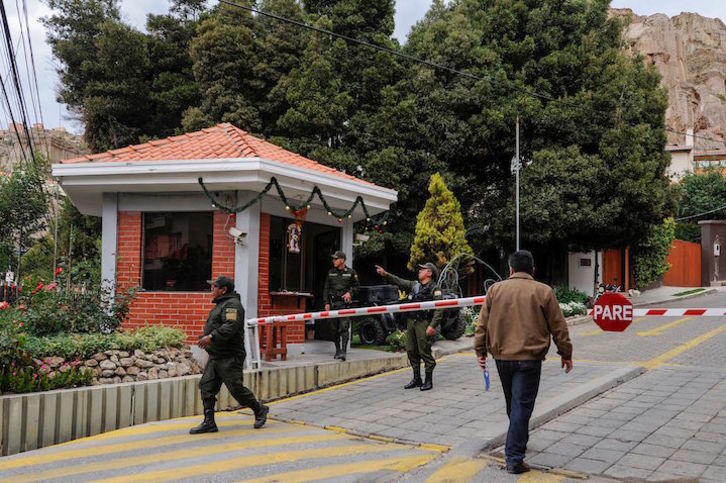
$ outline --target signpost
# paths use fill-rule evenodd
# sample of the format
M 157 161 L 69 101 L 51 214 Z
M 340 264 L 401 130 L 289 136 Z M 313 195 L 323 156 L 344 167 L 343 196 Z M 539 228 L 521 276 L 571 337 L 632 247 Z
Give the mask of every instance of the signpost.
M 626 297 L 619 293 L 606 293 L 599 297 L 593 308 L 592 316 L 596 324 L 604 331 L 622 332 L 632 323 L 633 317 L 633 305 Z

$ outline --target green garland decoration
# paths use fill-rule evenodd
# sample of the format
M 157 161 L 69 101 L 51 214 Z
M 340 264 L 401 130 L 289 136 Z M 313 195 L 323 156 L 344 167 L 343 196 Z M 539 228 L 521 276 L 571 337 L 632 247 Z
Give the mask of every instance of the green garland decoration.
M 261 200 L 263 196 L 269 192 L 274 186 L 287 211 L 305 211 L 310 209 L 310 204 L 317 195 L 329 215 L 334 216 L 340 221 L 344 218 L 350 218 L 358 205 L 360 205 L 365 215 L 367 222 L 371 222 L 371 217 L 363 199 L 360 195 L 356 197 L 354 204 L 348 210 L 341 212 L 334 210 L 328 203 L 321 190 L 315 185 L 312 190 L 306 201 L 299 204 L 293 203 L 285 194 L 275 177 L 272 177 L 263 190 L 252 199 L 245 203 L 234 207 L 227 206 L 219 202 L 207 188 L 203 181 L 203 177 L 199 177 L 198 182 L 202 188 L 204 193 L 212 203 L 214 207 L 218 208 L 228 213 L 233 214 L 240 213 Z M 374 227 L 377 231 L 382 232 L 376 223 Z M 384 220 L 381 224 L 385 225 L 388 221 Z

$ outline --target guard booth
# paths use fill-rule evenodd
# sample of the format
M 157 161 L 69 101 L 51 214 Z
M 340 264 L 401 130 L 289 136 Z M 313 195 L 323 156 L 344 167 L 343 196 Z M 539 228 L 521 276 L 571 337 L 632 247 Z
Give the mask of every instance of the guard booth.
M 149 324 L 163 324 L 185 330 L 189 343 L 196 343 L 212 305 L 207 280 L 222 274 L 233 278 L 248 319 L 303 311 L 319 307 L 325 276 L 331 266 L 330 254 L 339 249 L 346 253 L 351 264 L 353 257 L 354 224 L 385 212 L 397 198 L 396 192 L 323 165 L 260 139 L 226 122 L 197 132 L 63 161 L 52 165 L 52 174 L 81 213 L 102 217 L 102 279 L 112 292 L 134 288 L 139 290 L 124 327 L 139 327 Z M 288 341 L 293 344 L 303 344 L 306 326 L 301 322 L 289 326 Z

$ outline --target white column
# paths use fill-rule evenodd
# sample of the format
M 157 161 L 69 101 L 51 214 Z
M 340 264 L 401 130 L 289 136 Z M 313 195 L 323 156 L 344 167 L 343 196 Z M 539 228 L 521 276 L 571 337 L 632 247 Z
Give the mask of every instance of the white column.
M 117 193 L 103 193 L 102 204 L 102 242 L 101 265 L 101 284 L 103 288 L 109 291 L 111 297 L 110 302 L 113 302 L 114 293 L 116 282 L 116 264 L 117 246 L 118 212 Z
M 341 231 L 341 250 L 346 254 L 347 260 L 346 266 L 352 267 L 353 261 L 353 251 L 354 231 L 354 227 L 353 223 L 351 219 L 346 219 L 343 223 Z
M 257 317 L 257 305 L 259 270 L 260 207 L 260 203 L 256 203 L 236 215 L 236 228 L 246 234 L 243 245 L 237 243 L 235 247 L 235 284 L 236 290 L 240 295 L 242 303 L 245 309 L 245 315 L 247 319 Z M 241 204 L 251 199 L 256 194 L 247 192 L 240 192 L 237 203 Z

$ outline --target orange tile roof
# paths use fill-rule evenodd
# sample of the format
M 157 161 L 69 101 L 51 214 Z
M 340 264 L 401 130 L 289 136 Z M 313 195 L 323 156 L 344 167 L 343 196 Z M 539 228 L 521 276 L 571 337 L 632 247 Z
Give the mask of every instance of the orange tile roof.
M 71 164 L 89 162 L 113 162 L 158 161 L 237 158 L 260 158 L 368 184 L 373 184 L 314 161 L 253 136 L 229 123 L 222 123 L 199 131 L 108 151 L 103 153 L 82 156 L 77 158 L 62 160 L 59 164 Z

